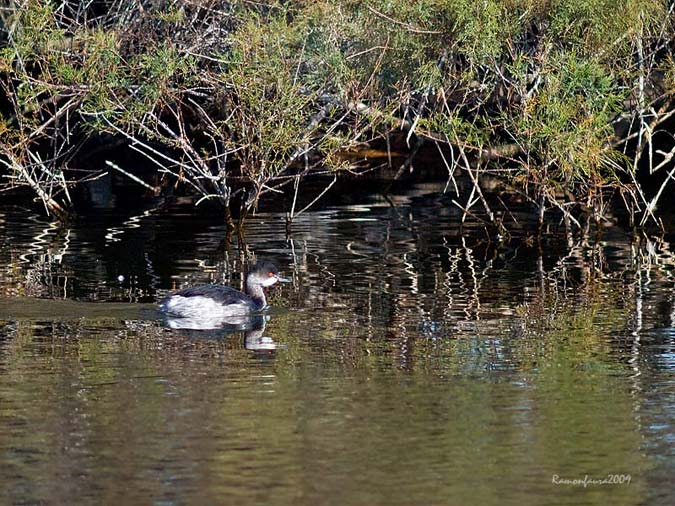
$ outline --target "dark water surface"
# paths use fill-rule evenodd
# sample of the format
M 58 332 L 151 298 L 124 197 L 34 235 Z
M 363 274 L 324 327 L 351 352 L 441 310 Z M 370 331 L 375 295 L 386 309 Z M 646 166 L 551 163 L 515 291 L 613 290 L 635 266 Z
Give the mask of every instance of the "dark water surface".
M 554 239 L 541 244 L 517 232 L 502 244 L 489 243 L 480 224 L 470 221 L 460 230 L 460 211 L 432 185 L 420 185 L 395 198 L 396 208 L 376 196 L 355 205 L 337 204 L 301 216 L 290 239 L 286 239 L 283 214 L 260 214 L 249 221 L 245 245 L 227 239 L 226 227 L 179 204 L 132 213 L 104 208 L 64 225 L 17 207 L 0 207 L 0 504 L 183 504 L 376 505 L 673 504 L 675 392 L 675 259 L 666 241 L 636 240 L 612 227 L 591 243 Z M 251 255 L 273 259 L 294 284 L 272 289 L 270 315 L 215 330 L 174 329 L 156 313 L 153 303 L 170 289 L 205 282 L 241 283 L 240 269 Z M 587 479 L 586 486 L 563 481 Z M 609 485 L 590 480 L 624 481 Z M 516 213 L 508 219 L 527 221 Z

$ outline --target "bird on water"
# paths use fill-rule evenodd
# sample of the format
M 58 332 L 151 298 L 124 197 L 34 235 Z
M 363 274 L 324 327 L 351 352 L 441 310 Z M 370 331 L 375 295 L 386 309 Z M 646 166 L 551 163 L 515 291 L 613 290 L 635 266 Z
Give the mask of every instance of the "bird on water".
M 250 270 L 246 278 L 245 293 L 228 286 L 212 284 L 186 288 L 172 293 L 163 299 L 160 303 L 160 309 L 167 314 L 184 318 L 206 318 L 211 319 L 242 315 L 263 311 L 268 308 L 263 288 L 271 286 L 279 282 L 290 282 L 290 280 L 281 276 L 278 269 L 273 263 L 265 261 L 255 264 Z

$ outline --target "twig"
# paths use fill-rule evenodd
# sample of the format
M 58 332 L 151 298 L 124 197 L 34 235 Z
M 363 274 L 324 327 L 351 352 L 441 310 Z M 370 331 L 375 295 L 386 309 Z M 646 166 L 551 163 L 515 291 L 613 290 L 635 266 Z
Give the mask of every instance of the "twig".
M 325 193 L 329 191 L 331 187 L 335 184 L 337 180 L 337 176 L 334 176 L 333 180 L 327 186 L 319 195 L 306 206 L 296 214 L 295 215 L 296 218 L 302 214 L 319 200 Z
M 444 32 L 435 30 L 426 30 L 418 29 L 410 25 L 410 24 L 399 21 L 377 10 L 370 6 L 367 7 L 372 13 L 389 21 L 404 28 L 408 31 L 412 33 L 421 34 L 440 34 Z
M 658 225 L 659 223 L 653 213 L 657 203 L 661 196 L 669 180 L 675 180 L 673 176 L 675 173 L 675 166 L 670 171 L 660 187 L 657 193 L 650 201 L 647 206 L 639 225 L 643 227 L 650 215 Z M 670 162 L 675 156 L 675 147 L 673 147 L 670 152 L 666 153 L 662 151 L 657 151 L 658 154 L 664 155 L 664 159 L 655 167 L 654 171 L 658 170 Z
M 19 162 L 11 152 L 5 150 L 4 155 L 8 160 L 0 158 L 0 162 L 12 170 L 19 173 L 21 178 L 23 178 L 29 186 L 33 189 L 43 202 L 48 213 L 53 212 L 58 215 L 63 215 L 65 212 L 64 208 L 49 195 L 31 175 L 25 166 Z
M 157 188 L 150 185 L 138 177 L 124 170 L 114 163 L 108 160 L 105 160 L 106 165 L 119 172 L 125 175 L 134 181 L 148 189 L 156 193 L 158 190 Z

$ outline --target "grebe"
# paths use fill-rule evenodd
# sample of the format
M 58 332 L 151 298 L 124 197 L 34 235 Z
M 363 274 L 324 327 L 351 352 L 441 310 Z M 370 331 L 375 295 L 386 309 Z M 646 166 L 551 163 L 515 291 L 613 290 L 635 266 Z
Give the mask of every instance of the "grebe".
M 227 286 L 213 284 L 187 288 L 174 292 L 162 300 L 159 308 L 170 315 L 185 318 L 196 318 L 215 319 L 248 314 L 261 311 L 268 307 L 266 301 L 263 287 L 269 287 L 278 282 L 290 282 L 290 280 L 282 277 L 274 264 L 270 262 L 262 262 L 256 264 L 249 272 L 246 279 L 246 293 L 237 290 Z

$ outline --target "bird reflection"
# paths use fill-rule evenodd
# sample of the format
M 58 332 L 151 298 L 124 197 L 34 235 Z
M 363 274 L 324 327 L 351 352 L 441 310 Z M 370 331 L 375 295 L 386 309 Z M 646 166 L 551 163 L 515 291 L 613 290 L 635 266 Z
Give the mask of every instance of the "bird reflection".
M 203 318 L 181 318 L 167 317 L 165 321 L 168 328 L 185 331 L 188 337 L 196 339 L 221 339 L 233 333 L 244 332 L 244 345 L 246 349 L 256 351 L 269 351 L 276 350 L 279 345 L 270 337 L 264 335 L 266 324 L 271 317 L 267 315 L 240 315 L 234 316 L 207 319 Z

